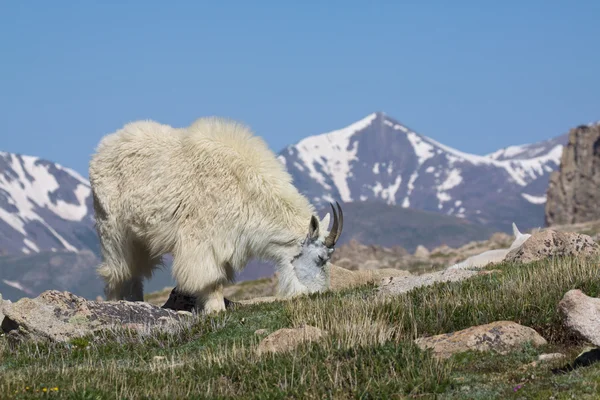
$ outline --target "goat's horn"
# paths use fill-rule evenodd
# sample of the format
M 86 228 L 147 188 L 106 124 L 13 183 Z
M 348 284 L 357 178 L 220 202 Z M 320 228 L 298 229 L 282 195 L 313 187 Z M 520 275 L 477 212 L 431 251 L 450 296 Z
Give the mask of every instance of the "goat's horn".
M 343 228 L 343 214 L 342 209 L 338 202 L 336 200 L 336 204 L 338 208 L 339 212 L 339 227 L 336 231 L 336 235 L 335 237 L 334 244 L 337 243 L 338 240 L 341 235 Z
M 332 227 L 329 233 L 324 242 L 325 246 L 331 248 L 335 245 L 336 241 L 336 237 L 338 229 L 338 222 L 339 224 L 338 216 L 335 209 L 334 210 L 333 204 L 329 203 L 332 209 L 333 214 L 333 218 L 334 218 Z

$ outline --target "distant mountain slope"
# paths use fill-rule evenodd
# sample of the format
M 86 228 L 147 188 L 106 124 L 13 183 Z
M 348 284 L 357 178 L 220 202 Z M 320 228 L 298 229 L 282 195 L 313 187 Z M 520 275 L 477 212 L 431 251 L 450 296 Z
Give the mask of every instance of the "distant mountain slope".
M 558 168 L 562 149 L 567 139 L 565 135 L 540 143 L 506 148 L 487 156 L 468 154 L 449 147 L 418 133 L 383 113 L 374 113 L 342 129 L 306 138 L 280 151 L 279 158 L 293 176 L 295 185 L 316 204 L 323 204 L 334 199 L 340 199 L 345 202 L 377 201 L 393 205 L 437 212 L 471 220 L 508 232 L 512 221 L 517 221 L 524 229 L 543 225 L 543 203 L 550 173 Z
M 22 296 L 35 297 L 45 290 L 54 289 L 63 291 L 67 290 L 91 299 L 103 294 L 103 285 L 95 271 L 95 267 L 98 262 L 97 258 L 90 250 L 83 250 L 76 253 L 71 251 L 62 250 L 54 252 L 46 251 L 24 255 L 9 255 L 0 257 L 0 291 L 4 299 L 16 300 Z
M 62 251 L 77 252 L 83 249 L 90 249 L 97 252 L 98 247 L 93 218 L 91 192 L 89 184 L 81 175 L 68 168 L 36 157 L 0 152 L 0 254 L 35 253 L 42 251 Z

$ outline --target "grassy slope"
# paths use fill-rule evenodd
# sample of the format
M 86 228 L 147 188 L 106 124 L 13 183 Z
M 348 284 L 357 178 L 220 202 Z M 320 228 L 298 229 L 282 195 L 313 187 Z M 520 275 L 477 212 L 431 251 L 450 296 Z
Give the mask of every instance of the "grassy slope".
M 566 333 L 556 312 L 556 306 L 566 291 L 578 287 L 591 296 L 600 296 L 600 270 L 596 259 L 588 262 L 569 260 L 533 264 L 526 266 L 503 265 L 500 273 L 479 276 L 464 282 L 435 284 L 385 301 L 374 296 L 374 288 L 368 286 L 336 293 L 314 295 L 293 301 L 248 306 L 216 316 L 198 318 L 181 332 L 144 338 L 122 332 L 108 335 L 98 344 L 79 339 L 69 347 L 20 345 L 13 349 L 0 338 L 0 398 L 34 398 L 45 388 L 52 395 L 64 398 L 235 398 L 383 398 L 422 397 L 483 399 L 512 397 L 527 398 L 597 398 L 600 394 L 600 365 L 578 369 L 568 374 L 553 375 L 550 368 L 563 365 L 565 360 L 528 367 L 543 352 L 563 351 L 571 360 L 586 345 Z M 465 353 L 440 362 L 414 346 L 411 341 L 416 336 L 448 332 L 496 320 L 512 320 L 532 327 L 549 340 L 549 346 L 537 349 L 527 346 L 506 356 L 477 353 Z M 331 334 L 322 342 L 302 345 L 292 353 L 258 356 L 253 352 L 260 339 L 255 330 L 266 329 L 270 332 L 283 327 L 297 326 L 306 323 L 328 330 Z M 155 361 L 154 356 L 166 356 L 163 361 Z

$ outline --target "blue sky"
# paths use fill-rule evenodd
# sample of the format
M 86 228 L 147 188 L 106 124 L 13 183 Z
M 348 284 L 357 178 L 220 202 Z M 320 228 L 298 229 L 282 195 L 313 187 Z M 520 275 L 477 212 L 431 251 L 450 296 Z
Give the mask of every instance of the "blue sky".
M 245 121 L 276 151 L 304 137 L 343 127 L 375 111 L 384 111 L 420 133 L 464 151 L 484 154 L 508 145 L 538 141 L 565 133 L 572 126 L 600 120 L 600 45 L 600 1 L 383 1 L 312 1 L 294 2 L 270 1 L 160 1 L 0 1 L 0 150 L 40 156 L 73 168 L 86 176 L 89 158 L 101 137 L 130 121 L 147 118 L 182 127 L 204 115 L 221 115 Z

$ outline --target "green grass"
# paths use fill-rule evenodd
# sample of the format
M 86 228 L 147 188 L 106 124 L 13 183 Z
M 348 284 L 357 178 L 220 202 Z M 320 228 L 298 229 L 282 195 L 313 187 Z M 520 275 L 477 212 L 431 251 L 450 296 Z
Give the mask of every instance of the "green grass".
M 80 399 L 114 398 L 425 398 L 472 399 L 507 398 L 598 398 L 600 394 L 600 365 L 594 365 L 559 375 L 552 374 L 551 369 L 573 360 L 585 345 L 563 329 L 556 307 L 566 291 L 577 287 L 592 296 L 600 295 L 600 259 L 586 260 L 565 259 L 524 265 L 501 265 L 498 273 L 478 276 L 464 282 L 440 283 L 391 298 L 380 297 L 374 285 L 302 297 L 291 301 L 244 306 L 212 317 L 194 317 L 178 332 L 146 336 L 118 330 L 95 338 L 78 339 L 67 345 L 12 345 L 4 338 L 0 338 L 0 398 L 37 398 L 42 394 L 49 397 Z M 534 328 L 550 342 L 542 348 L 524 347 L 506 355 L 474 352 L 463 353 L 446 360 L 438 360 L 428 351 L 421 351 L 411 342 L 414 337 L 448 332 L 498 320 L 511 320 Z M 327 331 L 326 338 L 318 342 L 306 343 L 287 353 L 258 355 L 255 350 L 262 337 L 254 334 L 257 329 L 265 329 L 270 333 L 280 328 L 300 326 L 304 322 Z M 541 353 L 558 351 L 567 354 L 567 359 L 531 365 Z

